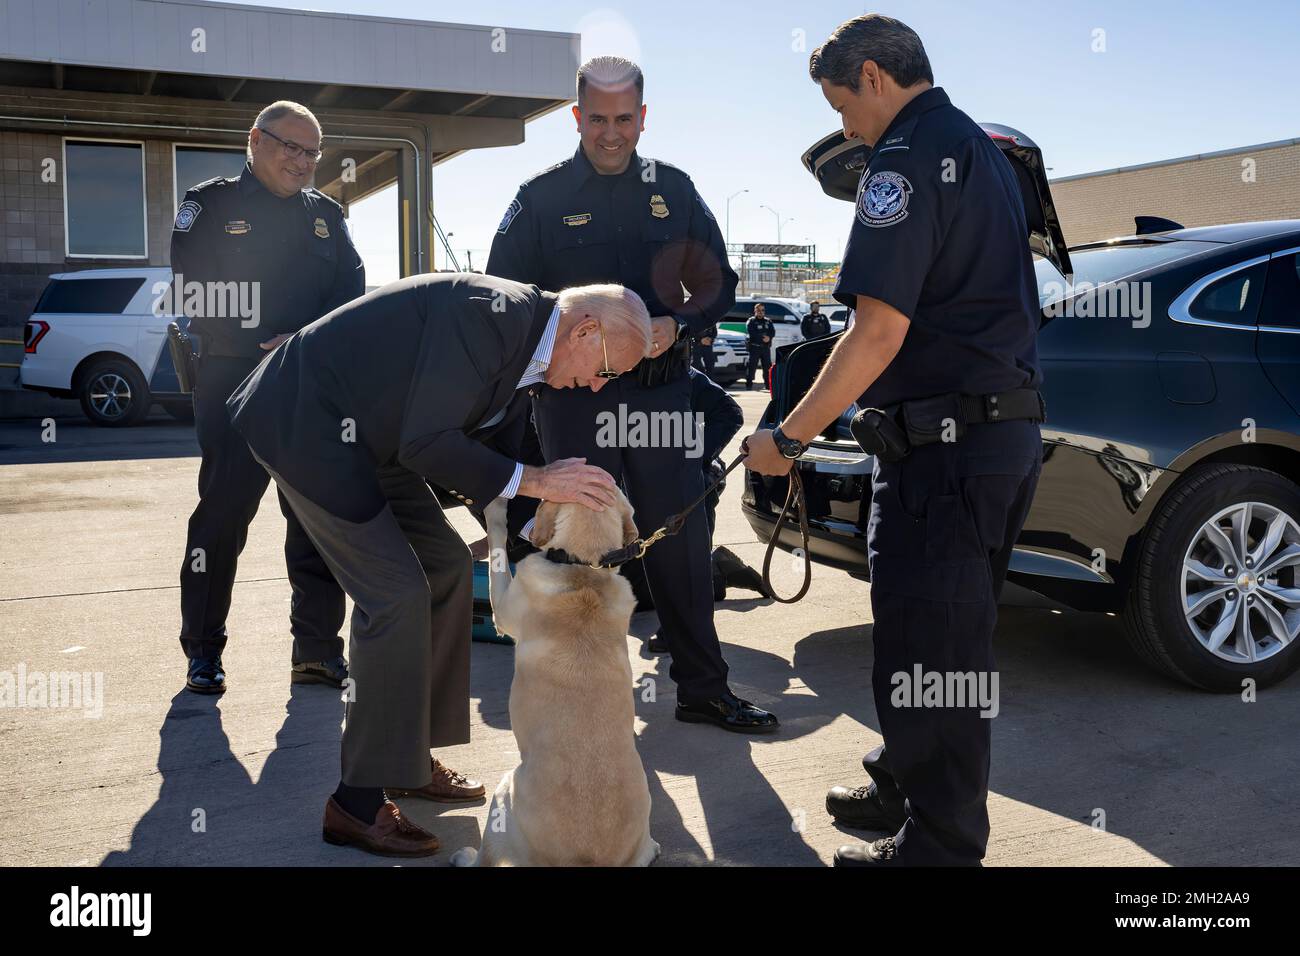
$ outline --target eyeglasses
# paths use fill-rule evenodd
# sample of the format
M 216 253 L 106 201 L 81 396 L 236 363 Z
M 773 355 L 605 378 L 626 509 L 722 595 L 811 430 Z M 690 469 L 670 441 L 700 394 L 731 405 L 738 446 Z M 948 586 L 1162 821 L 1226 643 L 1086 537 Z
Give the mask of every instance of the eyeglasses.
M 311 163 L 318 163 L 324 152 L 319 148 L 309 150 L 294 142 L 283 139 L 265 127 L 255 127 L 281 144 L 287 158 L 295 160 L 305 157 Z
M 604 367 L 596 372 L 597 377 L 608 380 L 617 378 L 623 374 L 610 368 L 608 358 L 606 346 L 606 341 L 603 332 L 603 325 L 597 319 L 604 361 Z

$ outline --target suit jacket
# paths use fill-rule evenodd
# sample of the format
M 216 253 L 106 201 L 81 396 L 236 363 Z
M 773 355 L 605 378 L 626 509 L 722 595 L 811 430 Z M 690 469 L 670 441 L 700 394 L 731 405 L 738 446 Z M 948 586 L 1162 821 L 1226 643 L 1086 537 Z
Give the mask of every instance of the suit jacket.
M 557 297 L 531 286 L 493 277 L 467 274 L 429 274 L 394 282 L 339 308 L 302 329 L 273 352 L 226 401 L 233 424 L 264 463 L 310 500 L 347 520 L 366 520 L 383 507 L 375 471 L 386 464 L 405 467 L 475 508 L 481 508 L 501 492 L 512 476 L 523 434 L 529 392 L 516 389 L 543 334 Z

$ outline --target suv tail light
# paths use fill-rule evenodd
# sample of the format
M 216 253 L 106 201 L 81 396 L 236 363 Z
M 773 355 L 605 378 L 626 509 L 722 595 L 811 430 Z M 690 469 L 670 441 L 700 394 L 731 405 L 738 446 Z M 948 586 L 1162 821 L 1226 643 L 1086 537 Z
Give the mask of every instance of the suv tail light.
M 47 322 L 40 320 L 28 320 L 25 326 L 25 354 L 35 354 L 39 343 L 51 328 Z

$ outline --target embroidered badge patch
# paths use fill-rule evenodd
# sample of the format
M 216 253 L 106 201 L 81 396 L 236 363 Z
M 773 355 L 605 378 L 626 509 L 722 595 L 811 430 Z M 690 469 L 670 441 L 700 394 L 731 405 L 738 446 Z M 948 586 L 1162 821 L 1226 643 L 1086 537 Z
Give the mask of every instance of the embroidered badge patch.
M 180 204 L 174 224 L 174 231 L 188 232 L 201 211 L 201 206 L 197 201 L 187 200 Z
M 893 225 L 906 218 L 908 203 L 912 189 L 910 182 L 901 174 L 891 171 L 882 171 L 871 175 L 859 192 L 856 213 L 858 220 L 868 227 L 884 227 Z
M 518 215 L 522 208 L 518 199 L 513 199 L 505 213 L 497 229 L 497 234 L 505 234 L 516 216 Z

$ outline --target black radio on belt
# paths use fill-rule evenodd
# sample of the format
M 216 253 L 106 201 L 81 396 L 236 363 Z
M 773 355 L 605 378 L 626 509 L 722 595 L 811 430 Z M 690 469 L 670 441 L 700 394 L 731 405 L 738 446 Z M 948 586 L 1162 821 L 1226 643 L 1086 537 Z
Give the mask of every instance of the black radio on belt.
M 687 372 L 690 365 L 691 339 L 689 334 L 683 335 L 681 331 L 683 327 L 679 324 L 678 337 L 672 347 L 657 357 L 643 359 L 636 367 L 638 382 L 644 387 L 654 387 L 677 379 Z
M 955 442 L 965 435 L 967 425 L 1026 420 L 1037 422 L 1045 421 L 1045 401 L 1036 389 L 1016 389 L 982 396 L 968 396 L 955 393 L 905 402 L 885 409 L 865 408 L 854 417 L 850 425 L 850 432 L 863 450 L 887 463 L 896 462 L 907 456 L 913 448 L 939 442 Z
M 167 340 L 173 364 L 177 374 L 181 393 L 192 393 L 195 379 L 195 357 L 194 341 L 188 332 L 181 330 L 177 322 L 173 321 L 167 325 Z

